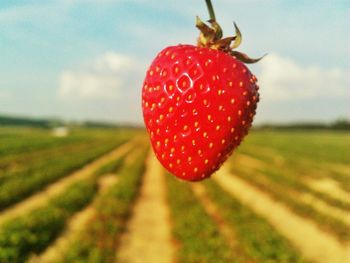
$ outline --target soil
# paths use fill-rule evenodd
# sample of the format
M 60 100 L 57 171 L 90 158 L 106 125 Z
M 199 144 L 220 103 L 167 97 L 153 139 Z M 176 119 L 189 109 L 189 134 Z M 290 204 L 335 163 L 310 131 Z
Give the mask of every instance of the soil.
M 126 232 L 122 237 L 120 245 L 117 251 L 117 261 L 125 263 L 130 262 L 134 263 L 143 262 L 160 262 L 165 263 L 170 262 L 174 262 L 174 248 L 172 240 L 169 208 L 166 199 L 166 194 L 165 175 L 161 166 L 151 152 L 147 159 L 147 169 L 144 176 L 143 182 L 138 199 L 134 207 L 131 219 L 128 223 Z
M 307 182 L 310 187 L 317 191 L 319 191 L 329 195 L 330 196 L 344 202 L 349 203 L 350 203 L 350 193 L 342 189 L 338 182 L 330 178 L 318 178 L 311 180 L 311 179 Z
M 314 222 L 297 215 L 285 205 L 272 199 L 269 195 L 256 188 L 245 181 L 230 173 L 227 167 L 223 166 L 215 176 L 213 177 L 223 189 L 236 198 L 255 212 L 267 220 L 298 249 L 310 261 L 322 263 L 341 263 L 350 262 L 350 246 L 342 244 L 333 236 L 320 230 Z

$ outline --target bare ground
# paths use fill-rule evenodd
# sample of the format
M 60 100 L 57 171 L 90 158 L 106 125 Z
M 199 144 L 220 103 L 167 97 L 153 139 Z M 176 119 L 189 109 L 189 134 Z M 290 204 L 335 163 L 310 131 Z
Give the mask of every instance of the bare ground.
M 330 164 L 325 164 L 327 167 L 328 168 L 335 172 L 339 173 L 350 176 L 350 165 L 347 165 L 339 163 L 335 164 L 337 163 L 328 163 Z
M 328 204 L 309 193 L 304 193 L 300 194 L 295 191 L 295 198 L 300 202 L 311 206 L 318 211 L 322 213 L 326 214 L 339 220 L 350 226 L 350 213 L 341 209 Z M 317 179 L 311 178 L 307 179 L 305 183 L 314 190 L 322 192 L 334 198 L 344 202 L 349 203 L 350 201 L 350 194 L 342 189 L 338 182 L 330 178 Z M 243 154 L 236 154 L 235 157 L 238 162 L 246 167 L 244 168 L 251 170 L 252 172 L 256 172 L 256 170 L 266 167 L 266 164 L 263 162 L 250 156 Z
M 82 168 L 67 176 L 50 185 L 42 191 L 35 194 L 13 206 L 5 210 L 0 213 L 0 224 L 9 219 L 20 215 L 35 208 L 45 205 L 49 199 L 55 196 L 63 191 L 68 186 L 72 184 L 77 181 L 85 179 L 92 175 L 96 170 L 107 163 L 120 157 L 130 150 L 134 144 L 134 140 L 124 144 L 112 151 L 95 160 Z
M 350 203 L 350 193 L 342 189 L 338 182 L 330 178 L 318 178 L 316 179 L 311 179 L 307 182 L 309 186 L 315 190 L 325 193 L 341 201 L 345 202 Z
M 298 199 L 301 202 L 309 205 L 316 209 L 318 211 L 325 214 L 337 219 L 343 222 L 349 226 L 350 228 L 350 212 L 341 209 L 330 205 L 323 201 L 310 194 L 304 194 L 300 195 Z
M 262 191 L 230 173 L 225 166 L 213 177 L 223 189 L 252 209 L 253 211 L 267 219 L 274 227 L 297 247 L 306 258 L 312 261 L 322 263 L 345 263 L 350 262 L 350 244 L 343 245 L 333 236 L 320 230 L 314 222 L 299 216 L 294 213 L 285 205 L 274 200 L 267 194 Z
M 134 263 L 141 262 L 160 262 L 165 263 L 170 262 L 174 262 L 174 247 L 172 243 L 170 219 L 170 214 L 166 200 L 166 189 L 163 169 L 152 153 L 150 153 L 147 159 L 147 169 L 145 173 L 143 184 L 141 188 L 141 192 L 133 210 L 133 214 L 128 224 L 126 233 L 122 237 L 120 245 L 117 252 L 117 261 L 125 263 L 130 262 Z
M 234 154 L 233 157 L 237 162 L 246 166 L 250 169 L 259 170 L 257 169 L 262 169 L 266 167 L 266 164 L 262 161 L 245 154 Z

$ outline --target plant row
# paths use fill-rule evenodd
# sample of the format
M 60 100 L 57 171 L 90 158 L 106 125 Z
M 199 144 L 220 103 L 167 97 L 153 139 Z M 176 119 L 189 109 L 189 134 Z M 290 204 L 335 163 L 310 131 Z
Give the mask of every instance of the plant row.
M 312 219 L 318 223 L 319 227 L 335 235 L 339 240 L 344 241 L 348 240 L 350 238 L 348 234 L 350 232 L 350 228 L 343 222 L 335 218 L 330 215 L 325 214 L 318 211 L 311 205 L 298 201 L 298 193 L 294 188 L 292 192 L 290 188 L 272 181 L 269 174 L 259 173 L 252 173 L 248 172 L 241 168 L 236 167 L 234 170 L 234 174 L 239 177 L 257 187 L 265 192 L 271 196 L 275 199 L 280 201 L 284 203 L 289 207 L 296 213 L 304 217 Z
M 173 226 L 173 234 L 178 244 L 177 257 L 178 262 L 182 262 L 191 263 L 200 262 L 204 263 L 208 262 L 239 262 L 227 244 L 226 240 L 220 234 L 218 227 L 213 219 L 207 214 L 205 210 L 199 202 L 188 184 L 177 180 L 167 173 L 168 198 L 170 207 Z
M 61 193 L 50 199 L 45 206 L 33 210 L 21 216 L 3 223 L 0 227 L 0 262 L 25 262 L 30 255 L 40 253 L 49 246 L 56 237 L 60 234 L 69 218 L 75 213 L 91 202 L 97 192 L 97 182 L 99 177 L 106 173 L 115 172 L 121 167 L 125 156 L 121 157 L 106 164 L 99 169 L 86 180 L 77 182 L 69 186 Z
M 46 150 L 57 147 L 76 143 L 89 142 L 103 138 L 109 137 L 109 139 L 113 139 L 113 135 L 116 133 L 123 133 L 124 131 L 117 129 L 111 130 L 89 129 L 71 129 L 66 137 L 55 137 L 50 130 L 46 130 L 30 128 L 22 128 L 20 129 L 12 127 L 13 128 L 0 129 L 0 136 L 1 140 L 0 149 L 1 160 L 8 156 L 15 157 L 33 153 L 34 152 L 42 150 Z
M 271 180 L 271 184 L 276 184 L 287 189 L 300 193 L 308 193 L 329 204 L 330 205 L 338 207 L 338 208 L 350 211 L 350 200 L 347 202 L 334 198 L 328 194 L 323 192 L 318 191 L 312 188 L 305 183 L 305 180 L 300 180 L 300 176 L 294 171 L 285 167 L 275 167 L 269 163 L 265 163 L 263 167 L 259 168 L 245 167 L 247 165 L 237 162 L 236 163 L 234 158 L 231 159 L 232 167 L 237 171 L 239 170 L 240 172 L 247 173 L 248 169 L 250 174 L 257 173 L 261 176 L 263 175 L 265 177 L 266 183 Z
M 291 262 L 295 263 L 304 261 L 299 252 L 280 234 L 263 218 L 259 216 L 252 211 L 226 192 L 213 181 L 207 181 L 205 184 L 209 198 L 213 200 L 217 205 L 223 217 L 235 233 L 237 241 L 241 248 L 242 253 L 246 253 L 250 257 L 256 262 Z
M 306 178 L 313 177 L 313 178 L 323 176 L 329 177 L 339 182 L 342 187 L 350 192 L 349 182 L 350 178 L 350 173 L 346 173 L 333 168 L 338 164 L 343 164 L 347 165 L 350 161 L 350 155 L 347 153 L 350 146 L 350 135 L 342 133 L 316 132 L 255 132 L 247 139 L 246 143 L 242 145 L 239 151 L 255 157 L 267 163 L 272 164 L 281 171 L 289 171 L 295 179 L 301 181 Z
M 89 220 L 84 229 L 72 242 L 69 246 L 69 250 L 64 252 L 56 262 L 87 262 L 102 263 L 115 262 L 117 256 L 116 252 L 120 239 L 122 233 L 125 229 L 126 223 L 130 216 L 133 204 L 138 194 L 145 168 L 145 156 L 146 152 L 143 148 L 136 157 L 132 164 L 123 166 L 118 172 L 118 183 L 112 186 L 105 192 L 100 195 L 94 204 L 95 210 L 94 216 Z
M 7 263 L 20 262 L 25 262 L 31 254 L 41 252 L 57 237 L 64 227 L 68 218 L 81 209 L 91 201 L 96 192 L 97 187 L 93 180 L 88 180 L 75 183 L 68 187 L 65 191 L 54 198 L 45 206 L 34 210 L 24 215 L 4 223 L 0 227 L 0 262 Z
M 44 164 L 39 166 L 37 169 L 28 169 L 28 171 L 21 173 L 15 176 L 9 177 L 0 183 L 0 211 L 20 201 L 36 192 L 41 190 L 48 185 L 69 174 L 75 170 L 90 162 L 99 156 L 109 151 L 123 142 L 118 140 L 118 142 L 98 145 L 94 147 L 87 144 L 83 150 L 69 154 L 66 154 L 57 159 L 46 159 L 43 155 Z

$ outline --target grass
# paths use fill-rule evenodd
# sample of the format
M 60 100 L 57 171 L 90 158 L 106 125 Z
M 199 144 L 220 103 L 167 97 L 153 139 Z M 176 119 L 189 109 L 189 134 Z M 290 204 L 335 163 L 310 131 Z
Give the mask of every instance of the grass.
M 29 137 L 34 136 L 33 143 L 37 147 L 31 147 L 29 153 L 21 153 L 16 151 L 18 145 L 26 146 L 30 145 L 30 140 L 23 138 L 21 132 L 18 136 L 18 142 L 13 142 L 15 146 L 9 144 L 8 148 L 13 149 L 9 151 L 6 160 L 1 161 L 3 167 L 8 167 L 2 171 L 0 178 L 0 211 L 24 199 L 37 191 L 41 190 L 46 186 L 65 176 L 96 158 L 126 141 L 132 134 L 129 135 L 123 131 L 114 130 L 114 133 L 109 132 L 103 136 L 99 130 L 95 131 L 79 131 L 77 136 L 73 133 L 72 138 L 52 138 L 42 131 L 35 130 L 33 133 L 28 133 Z M 47 145 L 39 143 L 41 137 Z M 63 139 L 63 145 L 57 142 L 58 139 Z M 9 137 L 16 137 L 16 134 Z
M 86 181 L 79 181 L 69 186 L 61 193 L 50 199 L 46 205 L 28 212 L 18 217 L 4 222 L 0 227 L 0 262 L 25 262 L 32 253 L 39 253 L 46 249 L 61 232 L 63 230 L 68 219 L 75 213 L 91 202 L 97 192 L 97 181 L 99 177 L 107 172 L 116 172 L 120 167 L 124 156 L 103 166 L 93 174 Z M 127 138 L 122 136 L 119 138 L 114 138 L 112 143 L 107 147 L 112 147 L 116 143 L 120 143 Z M 78 164 L 79 161 L 72 159 L 72 163 Z M 97 147 L 94 154 L 99 153 Z M 68 155 L 67 159 L 72 158 L 72 155 Z M 53 169 L 58 168 L 54 165 Z
M 218 228 L 213 220 L 205 211 L 198 201 L 188 184 L 174 179 L 171 175 L 167 175 L 168 196 L 171 212 L 173 224 L 173 234 L 178 243 L 177 257 L 179 262 L 183 262 L 190 263 L 199 262 L 203 263 L 208 262 L 237 262 L 225 240 L 220 234 Z
M 91 180 L 82 182 L 78 182 L 68 187 L 65 191 L 54 198 L 44 207 L 37 209 L 17 218 L 5 222 L 0 228 L 0 262 L 7 263 L 18 262 L 16 263 L 25 262 L 32 253 L 39 253 L 47 247 L 63 229 L 66 221 L 72 214 L 81 209 L 91 201 L 96 191 L 96 184 Z
M 58 262 L 116 262 L 118 258 L 117 251 L 121 235 L 124 231 L 135 201 L 138 195 L 145 167 L 146 148 L 142 145 L 137 151 L 135 161 L 126 165 L 122 158 L 108 163 L 96 171 L 89 180 L 77 182 L 50 200 L 47 204 L 4 223 L 0 227 L 0 262 L 25 262 L 33 254 L 41 254 L 62 232 L 69 218 L 89 204 L 93 206 L 95 213 L 68 247 Z M 260 131 L 251 133 L 237 151 L 264 162 L 261 167 L 249 166 L 249 163 L 239 163 L 231 159 L 232 171 L 238 176 L 266 192 L 276 200 L 288 205 L 295 213 L 313 220 L 322 228 L 341 241 L 349 240 L 350 228 L 330 214 L 321 213 L 297 198 L 299 194 L 308 193 L 328 204 L 346 211 L 350 210 L 349 203 L 340 201 L 331 196 L 313 189 L 308 184 L 308 179 L 331 178 L 337 181 L 342 189 L 349 191 L 350 174 L 343 172 L 350 164 L 350 135 L 342 132 L 268 131 Z M 305 262 L 299 251 L 264 219 L 224 191 L 213 180 L 207 180 L 204 184 L 208 196 L 219 209 L 221 215 L 227 225 L 232 229 L 239 253 L 229 246 L 214 219 L 208 214 L 188 184 L 176 180 L 168 174 L 166 179 L 174 242 L 177 249 L 176 258 L 177 262 L 248 262 Z M 40 190 L 135 135 L 137 133 L 118 129 L 73 129 L 67 137 L 60 138 L 54 137 L 46 130 L 29 128 L 17 129 L 0 127 L 0 210 L 10 206 Z M 102 192 L 97 192 L 97 180 L 105 174 L 117 174 L 119 181 Z
M 265 180 L 263 175 L 255 174 L 245 173 L 241 171 L 240 173 L 235 173 L 235 175 L 243 179 L 248 181 L 274 198 L 274 199 L 284 203 L 292 209 L 296 213 L 304 217 L 312 219 L 318 223 L 319 227 L 333 234 L 341 241 L 348 241 L 350 237 L 348 233 L 349 233 L 350 229 L 346 224 L 330 215 L 319 212 L 310 205 L 301 202 L 287 189 L 283 187 Z
M 318 140 L 326 138 L 325 142 L 321 141 L 318 143 L 324 147 L 334 144 L 330 149 L 334 149 L 335 145 L 340 148 L 341 153 L 344 149 L 344 145 L 339 145 L 341 141 L 347 142 L 350 137 L 342 133 L 334 133 L 322 132 L 318 133 L 296 132 L 260 132 L 258 133 L 253 133 L 239 151 L 258 159 L 265 163 L 260 167 L 251 167 L 247 164 L 241 163 L 233 156 L 231 160 L 231 165 L 233 173 L 264 191 L 277 200 L 285 203 L 296 213 L 307 218 L 315 220 L 321 228 L 333 234 L 341 241 L 347 241 L 350 237 L 348 234 L 350 229 L 346 224 L 331 215 L 320 212 L 313 208 L 312 205 L 306 204 L 300 201 L 299 196 L 304 193 L 311 194 L 320 200 L 330 205 L 344 210 L 349 212 L 350 207 L 350 203 L 345 202 L 334 198 L 328 194 L 317 191 L 309 187 L 306 182 L 305 177 L 312 176 L 299 171 L 305 164 L 305 159 L 309 162 L 315 163 L 316 165 L 305 168 L 310 171 L 324 158 L 329 157 L 330 159 L 338 157 L 338 154 L 327 150 L 327 153 L 316 153 L 314 157 L 311 149 L 318 148 L 314 146 Z M 279 158 L 284 160 L 279 164 L 275 162 L 273 158 Z M 341 156 L 343 159 L 348 157 Z M 297 158 L 295 154 L 299 155 Z
M 269 163 L 264 163 L 263 167 L 258 168 L 256 167 L 250 167 L 249 165 L 239 162 L 239 159 L 235 159 L 234 156 L 231 160 L 231 168 L 233 172 L 239 175 L 246 174 L 246 179 L 254 181 L 257 175 L 264 178 L 257 178 L 257 180 L 260 179 L 266 184 L 272 184 L 276 187 L 284 188 L 285 191 L 301 193 L 308 193 L 322 200 L 330 205 L 346 210 L 350 210 L 350 202 L 345 202 L 341 200 L 334 198 L 328 194 L 315 190 L 308 186 L 305 180 L 301 180 L 295 174 L 292 169 L 285 167 L 282 169 L 273 165 Z
M 105 193 L 98 197 L 95 205 L 96 213 L 93 218 L 89 221 L 84 230 L 72 243 L 69 249 L 59 262 L 92 262 L 96 263 L 101 262 L 114 262 L 116 258 L 116 251 L 121 234 L 124 230 L 131 212 L 132 206 L 138 194 L 145 167 L 145 155 L 146 151 L 142 150 L 132 165 L 122 167 L 118 174 L 119 180 L 117 184 L 113 186 Z
M 344 189 L 350 191 L 349 180 L 350 182 L 350 155 L 349 151 L 350 147 L 350 134 L 343 132 L 337 132 L 315 131 L 311 132 L 305 131 L 295 131 L 291 132 L 287 131 L 282 132 L 272 131 L 260 131 L 251 133 L 240 147 L 239 152 L 247 154 L 272 165 L 280 171 L 290 171 L 296 180 L 303 181 L 307 178 L 313 178 L 330 177 L 339 182 Z M 348 167 L 349 172 L 347 173 L 336 171 L 338 170 L 333 168 L 340 165 Z
M 336 163 L 349 164 L 350 158 L 349 150 L 350 146 L 350 135 L 346 132 L 322 131 L 304 131 L 260 131 L 251 133 L 241 148 L 244 150 L 257 151 L 253 148 L 266 147 L 272 149 L 279 154 L 289 160 L 297 160 L 306 158 L 315 163 L 325 162 L 328 163 Z
M 238 242 L 243 252 L 247 254 L 257 262 L 294 262 L 305 262 L 298 251 L 264 219 L 260 217 L 227 193 L 222 190 L 217 184 L 212 181 L 208 181 L 205 183 L 210 197 L 218 206 L 223 216 L 230 226 L 235 232 L 237 236 Z

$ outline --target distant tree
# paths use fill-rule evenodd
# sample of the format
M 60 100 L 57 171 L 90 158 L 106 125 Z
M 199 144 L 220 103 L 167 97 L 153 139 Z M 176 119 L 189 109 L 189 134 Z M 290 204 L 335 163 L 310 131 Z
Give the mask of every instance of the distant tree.
M 350 130 L 350 121 L 345 119 L 340 119 L 336 121 L 331 124 L 330 126 L 332 129 L 341 130 Z

